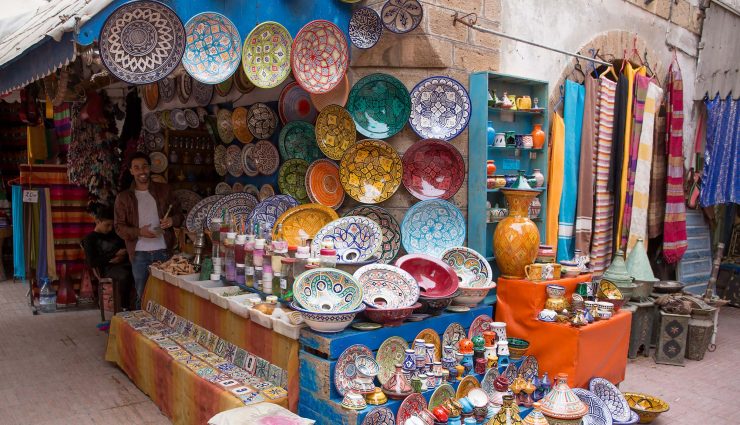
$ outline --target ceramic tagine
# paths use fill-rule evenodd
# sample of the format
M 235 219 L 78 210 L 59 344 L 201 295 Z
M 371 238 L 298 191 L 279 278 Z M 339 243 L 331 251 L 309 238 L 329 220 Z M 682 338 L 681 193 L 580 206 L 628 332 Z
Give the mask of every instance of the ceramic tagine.
M 513 402 L 513 396 L 509 395 L 505 395 L 503 398 L 503 404 L 501 408 L 493 418 L 488 423 L 488 425 L 520 425 L 523 423 L 518 413 L 518 409 Z
M 552 389 L 540 402 L 542 412 L 546 417 L 550 425 L 577 425 L 581 423 L 581 418 L 588 413 L 588 406 L 582 402 L 567 384 L 567 374 L 562 373 L 556 378 L 556 382 Z
M 633 278 L 629 273 L 624 260 L 624 253 L 622 250 L 618 250 L 614 256 L 610 265 L 602 276 L 602 280 L 606 280 L 615 284 L 622 294 L 625 300 L 629 300 L 636 285 L 632 283 Z
M 412 393 L 412 389 L 402 370 L 401 364 L 395 364 L 395 371 L 382 387 L 382 391 L 386 394 L 386 396 L 392 399 L 402 399 Z
M 541 411 L 541 404 L 536 401 L 533 405 L 534 409 L 526 417 L 523 421 L 523 425 L 549 425 L 549 423 Z
M 655 276 L 651 267 L 644 244 L 643 239 L 639 238 L 626 260 L 626 266 L 628 274 L 634 278 L 636 286 L 634 298 L 639 298 L 638 292 L 648 295 L 652 292 L 653 285 L 658 280 Z M 644 285 L 650 286 L 646 289 Z M 639 292 L 637 288 L 640 288 Z

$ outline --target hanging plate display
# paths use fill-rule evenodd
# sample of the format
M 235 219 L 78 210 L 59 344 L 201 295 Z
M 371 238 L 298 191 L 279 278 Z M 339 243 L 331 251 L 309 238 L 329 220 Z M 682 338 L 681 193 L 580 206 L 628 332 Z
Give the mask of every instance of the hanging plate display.
M 443 347 L 450 345 L 454 350 L 458 350 L 458 342 L 462 339 L 467 338 L 464 328 L 459 323 L 455 322 L 448 325 L 443 335 L 442 342 Z
M 210 220 L 215 217 L 221 217 L 223 209 L 224 211 L 225 209 L 229 216 L 238 223 L 245 222 L 249 215 L 258 204 L 258 200 L 253 196 L 247 193 L 241 192 L 237 193 L 232 193 L 219 199 L 212 205 L 207 217 L 207 223 L 210 223 Z
M 316 120 L 315 133 L 317 143 L 322 152 L 328 157 L 335 160 L 340 160 L 345 151 L 356 141 L 356 131 L 355 124 L 349 112 L 342 107 L 337 105 L 329 105 L 321 111 Z
M 418 0 L 390 0 L 386 2 L 381 11 L 381 16 L 383 24 L 387 29 L 395 33 L 401 34 L 409 32 L 416 28 L 423 18 L 423 9 Z
M 160 133 L 146 133 L 144 136 L 145 143 L 147 150 L 151 152 L 156 151 L 161 151 L 164 147 L 164 136 Z
M 214 192 L 218 195 L 227 195 L 233 193 L 233 191 L 232 187 L 227 184 L 229 183 L 223 182 L 219 182 L 216 186 Z
M 335 387 L 339 393 L 343 396 L 348 392 L 357 373 L 357 369 L 355 365 L 355 359 L 360 356 L 367 356 L 374 358 L 372 351 L 366 346 L 359 344 L 355 344 L 344 350 L 338 359 L 335 367 L 334 378 Z
M 470 375 L 463 378 L 458 387 L 456 393 L 455 397 L 459 399 L 467 396 L 470 391 L 475 388 L 481 388 L 480 384 L 476 377 Z
M 588 390 L 580 388 L 572 388 L 573 392 L 582 402 L 588 406 L 588 413 L 582 419 L 583 425 L 613 425 L 613 420 L 612 415 L 607 405 L 597 396 L 592 392 Z
M 397 309 L 413 306 L 418 300 L 420 292 L 419 286 L 415 279 L 407 272 L 395 266 L 374 263 L 365 265 L 356 270 L 353 275 L 363 287 L 363 301 L 370 307 L 382 309 Z M 322 234 L 320 230 L 316 237 Z
M 367 414 L 361 425 L 397 425 L 394 414 L 389 408 L 385 407 L 376 407 Z
M 252 152 L 252 157 L 259 173 L 266 175 L 271 175 L 278 169 L 280 160 L 277 148 L 268 140 L 261 140 L 256 143 Z
M 311 246 L 314 252 L 320 252 L 322 241 L 331 240 L 336 251 L 337 260 L 346 263 L 356 263 L 368 261 L 374 257 L 379 249 L 382 241 L 382 235 L 380 227 L 373 221 L 365 217 L 357 216 L 347 216 L 335 220 L 327 224 L 318 231 L 314 237 Z
M 203 225 L 212 205 L 223 196 L 218 195 L 214 195 L 203 199 L 190 209 L 190 211 L 187 216 L 185 226 L 189 232 L 199 232 L 203 231 Z
M 262 223 L 265 229 L 273 229 L 275 223 L 282 214 L 289 209 L 298 205 L 298 203 L 295 199 L 288 195 L 275 195 L 266 198 L 257 205 L 248 218 L 248 222 L 258 223 Z
M 392 376 L 395 370 L 395 364 L 402 364 L 404 358 L 405 350 L 409 348 L 408 343 L 402 338 L 398 336 L 392 336 L 383 341 L 383 342 L 378 349 L 375 358 L 379 366 L 378 379 L 382 386 Z
M 158 81 L 167 76 L 178 66 L 185 50 L 185 33 L 183 25 L 175 12 L 170 8 L 159 2 L 144 0 L 124 4 L 113 11 L 108 17 L 102 26 L 99 38 L 101 60 L 107 69 L 120 80 L 132 84 L 145 84 Z
M 383 243 L 378 262 L 388 264 L 394 260 L 401 246 L 401 235 L 400 226 L 397 221 L 388 211 L 381 207 L 373 205 L 359 205 L 347 211 L 343 216 L 358 215 L 370 218 L 377 223 L 381 227 L 383 235 Z
M 233 129 L 232 124 L 232 115 L 230 110 L 226 109 L 220 109 L 217 113 L 217 120 L 218 134 L 220 139 L 223 144 L 229 144 L 233 141 L 234 137 Z
M 283 160 L 296 158 L 305 160 L 310 163 L 324 157 L 316 142 L 315 133 L 315 129 L 313 125 L 304 121 L 291 121 L 284 126 L 281 131 L 279 137 L 279 144 L 280 154 Z
M 306 191 L 305 180 L 305 176 L 309 165 L 306 161 L 299 159 L 291 159 L 281 164 L 278 176 L 278 186 L 281 193 L 290 195 L 302 204 L 308 203 L 309 199 Z
M 234 83 L 237 89 L 240 93 L 245 94 L 252 92 L 256 87 L 249 79 L 245 73 L 241 65 L 237 70 L 234 75 Z
M 309 94 L 296 82 L 291 82 L 285 86 L 281 92 L 279 99 L 279 107 L 278 109 L 281 122 L 284 124 L 294 121 L 304 121 L 310 123 L 314 122 L 318 114 L 317 110 L 312 103 Z
M 393 136 L 401 130 L 409 119 L 411 108 L 411 104 L 408 91 L 401 81 L 387 74 L 375 73 L 367 76 L 356 82 L 350 93 L 346 108 L 353 118 L 358 132 L 370 138 L 384 139 Z
M 402 159 L 403 163 L 403 184 L 412 195 L 421 200 L 434 199 L 448 199 L 458 192 L 465 179 L 465 165 L 462 155 L 452 144 L 440 140 L 430 139 L 426 139 L 416 142 L 407 150 Z
M 231 91 L 233 86 L 233 80 L 232 78 L 228 78 L 228 79 L 222 82 L 215 85 L 215 90 L 218 95 L 222 97 L 227 97 Z
M 422 411 L 427 409 L 427 402 L 423 395 L 419 393 L 413 393 L 404 399 L 399 407 L 397 414 L 397 424 L 405 424 L 409 418 L 419 415 Z
M 157 114 L 152 112 L 144 114 L 143 122 L 143 126 L 146 131 L 150 133 L 157 133 L 161 131 L 161 126 Z
M 227 17 L 215 12 L 203 12 L 192 17 L 185 25 L 186 39 L 185 51 L 182 61 L 185 71 L 198 81 L 209 84 L 217 84 L 229 79 L 238 67 L 240 60 L 241 38 L 237 29 Z
M 177 94 L 180 102 L 184 104 L 188 102 L 190 98 L 192 92 L 193 86 L 193 81 L 191 76 L 186 73 L 182 73 L 177 80 Z
M 307 204 L 297 206 L 288 210 L 278 218 L 273 229 L 276 229 L 276 225 L 282 223 L 284 235 L 289 244 L 295 246 L 300 246 L 302 234 L 307 239 L 311 239 L 324 225 L 338 218 L 337 213 L 331 208 L 318 204 Z
M 476 251 L 466 247 L 453 247 L 444 251 L 441 256 L 442 261 L 448 264 L 456 273 L 459 279 L 459 286 L 471 288 L 479 287 L 480 288 L 492 286 L 492 270 L 490 265 L 487 260 Z
M 152 152 L 149 154 L 151 166 L 151 172 L 159 174 L 163 172 L 167 169 L 168 163 L 167 157 L 161 152 Z
M 442 404 L 446 400 L 451 398 L 454 399 L 455 397 L 455 390 L 449 383 L 445 383 L 436 388 L 431 397 L 429 402 L 428 409 L 433 409 L 438 406 Z
M 423 339 L 427 343 L 433 344 L 435 347 L 435 361 L 439 361 L 441 357 L 441 343 L 439 335 L 437 332 L 430 328 L 428 328 L 421 331 L 414 339 Z
M 340 83 L 348 67 L 349 57 L 349 51 L 346 39 L 343 32 L 334 24 L 325 20 L 315 20 L 306 24 L 298 33 L 294 39 L 291 54 L 291 66 L 294 78 L 308 93 L 324 93 L 330 91 Z
M 339 179 L 339 167 L 332 161 L 328 159 L 320 159 L 311 163 L 306 172 L 305 183 L 307 193 L 311 202 L 318 203 L 336 209 L 340 207 L 344 200 L 345 194 Z
M 371 204 L 383 202 L 392 196 L 400 186 L 402 173 L 402 166 L 401 159 L 393 148 L 384 141 L 368 139 L 359 142 L 352 146 L 345 152 L 340 165 L 340 180 L 346 193 L 354 199 L 362 203 Z
M 259 199 L 259 189 L 253 184 L 247 184 L 246 186 L 245 184 L 243 191 L 254 196 L 258 199 Z
M 234 136 L 242 143 L 246 144 L 252 142 L 254 137 L 249 130 L 247 124 L 247 120 L 248 112 L 246 108 L 242 107 L 238 107 L 233 110 L 231 118 Z
M 260 187 L 258 199 L 261 201 L 275 195 L 274 189 L 272 185 L 268 183 L 264 184 Z
M 351 42 L 357 47 L 363 49 L 367 49 L 372 47 L 379 41 L 382 34 L 383 25 L 379 15 L 376 11 L 369 7 L 362 7 L 355 10 L 350 18 L 348 31 Z
M 350 88 L 349 80 L 346 74 L 341 81 L 334 89 L 322 94 L 317 94 L 309 93 L 310 98 L 312 103 L 319 113 L 324 110 L 323 109 L 330 105 L 337 105 L 343 107 L 345 106 L 349 96 Z
M 149 110 L 154 110 L 157 106 L 159 102 L 159 89 L 157 83 L 149 83 L 144 88 L 144 100 L 146 105 Z
M 589 388 L 591 392 L 604 402 L 611 413 L 614 421 L 625 422 L 629 422 L 631 415 L 631 410 L 623 394 L 609 380 L 602 378 L 592 378 L 589 382 Z
M 188 123 L 184 111 L 180 109 L 173 109 L 170 114 L 170 118 L 175 129 L 180 131 L 184 130 L 188 128 Z
M 242 54 L 242 65 L 248 79 L 256 86 L 262 88 L 271 88 L 280 85 L 290 73 L 290 60 L 292 41 L 289 31 L 283 26 L 277 22 L 267 21 L 256 26 L 245 39 Z
M 185 110 L 184 111 L 185 117 L 188 127 L 193 128 L 198 128 L 200 125 L 200 121 L 198 116 L 196 112 L 191 109 L 187 109 Z
M 473 321 L 468 331 L 468 338 L 471 339 L 475 336 L 482 336 L 484 331 L 492 330 L 491 324 L 494 320 L 489 316 L 484 314 L 476 317 Z
M 249 108 L 247 118 L 247 125 L 251 133 L 258 139 L 269 139 L 275 131 L 277 124 L 277 118 L 275 113 L 270 107 L 263 103 L 255 103 Z
M 442 76 L 435 76 L 424 80 L 418 83 L 410 93 L 412 107 L 409 122 L 411 127 L 420 137 L 438 139 L 448 141 L 460 134 L 468 125 L 470 118 L 471 104 L 467 90 L 457 81 L 451 78 Z
M 252 177 L 257 176 L 259 173 L 256 164 L 252 155 L 254 148 L 254 144 L 247 144 L 242 148 L 241 159 L 243 170 L 246 175 Z
M 214 159 L 213 163 L 216 171 L 219 176 L 225 176 L 227 172 L 226 161 L 226 147 L 223 145 L 216 145 L 214 152 Z
M 240 146 L 236 145 L 232 145 L 227 147 L 226 154 L 226 166 L 229 173 L 230 174 L 235 177 L 241 177 L 243 170 L 241 159 L 241 150 Z
M 449 248 L 463 245 L 465 239 L 466 231 L 464 218 L 459 209 L 447 201 L 437 199 L 422 201 L 409 208 L 401 224 L 402 244 L 408 253 L 426 254 L 439 258 L 444 251 Z
M 160 98 L 163 103 L 171 102 L 169 101 L 173 100 L 176 94 L 176 87 L 175 80 L 171 78 L 163 78 L 157 82 Z

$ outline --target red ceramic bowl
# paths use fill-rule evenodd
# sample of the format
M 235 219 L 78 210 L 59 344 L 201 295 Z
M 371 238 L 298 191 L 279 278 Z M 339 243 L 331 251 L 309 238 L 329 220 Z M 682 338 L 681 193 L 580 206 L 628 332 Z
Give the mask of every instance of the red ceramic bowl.
M 429 256 L 421 254 L 409 254 L 400 258 L 396 261 L 395 265 L 412 275 L 419 285 L 420 289 L 420 296 L 428 299 L 433 298 L 445 298 L 450 296 L 456 292 L 458 288 L 458 277 L 454 270 L 448 265 L 439 259 Z
M 462 155 L 451 143 L 435 139 L 424 139 L 415 143 L 407 150 L 402 159 L 403 165 L 403 172 L 402 183 L 413 196 L 421 200 L 436 199 L 447 199 L 453 196 L 461 187 L 465 176 L 465 166 Z
M 380 309 L 367 307 L 365 310 L 365 314 L 368 319 L 374 322 L 379 323 L 387 327 L 391 327 L 400 326 L 413 312 L 417 308 L 421 307 L 421 303 L 416 302 L 413 306 L 394 309 Z

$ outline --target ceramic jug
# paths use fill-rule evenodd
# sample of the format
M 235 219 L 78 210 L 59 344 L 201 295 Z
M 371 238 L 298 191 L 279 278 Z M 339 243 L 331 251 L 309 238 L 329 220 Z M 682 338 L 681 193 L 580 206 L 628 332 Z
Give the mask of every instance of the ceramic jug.
M 501 99 L 501 103 L 500 107 L 505 109 L 509 109 L 515 106 L 514 103 L 514 97 L 513 95 L 509 96 L 505 91 Z
M 487 176 L 489 177 L 493 177 L 497 168 L 495 164 L 494 160 L 487 160 Z
M 546 136 L 544 130 L 542 130 L 542 124 L 534 124 L 534 128 L 531 134 L 533 141 L 533 149 L 542 149 L 544 145 Z
M 528 96 L 523 96 L 516 99 L 516 105 L 518 110 L 527 110 L 531 109 L 532 102 L 530 97 Z

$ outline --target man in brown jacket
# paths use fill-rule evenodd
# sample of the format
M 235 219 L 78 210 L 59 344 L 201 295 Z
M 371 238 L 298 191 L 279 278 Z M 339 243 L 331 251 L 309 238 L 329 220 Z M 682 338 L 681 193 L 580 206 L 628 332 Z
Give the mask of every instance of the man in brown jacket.
M 182 214 L 179 204 L 166 184 L 151 182 L 150 177 L 150 159 L 146 154 L 138 152 L 131 158 L 130 171 L 134 180 L 131 187 L 118 195 L 115 202 L 115 212 L 114 225 L 116 233 L 124 240 L 132 268 L 137 296 L 136 308 L 141 308 L 141 301 L 148 276 L 148 268 L 154 261 L 165 261 L 170 257 L 176 241 L 173 226 L 181 226 Z M 169 209 L 169 215 L 165 217 Z

